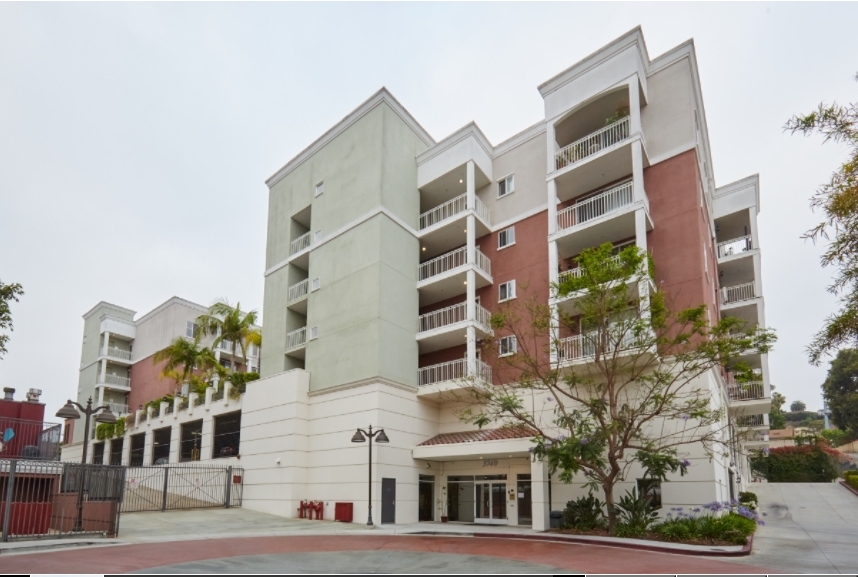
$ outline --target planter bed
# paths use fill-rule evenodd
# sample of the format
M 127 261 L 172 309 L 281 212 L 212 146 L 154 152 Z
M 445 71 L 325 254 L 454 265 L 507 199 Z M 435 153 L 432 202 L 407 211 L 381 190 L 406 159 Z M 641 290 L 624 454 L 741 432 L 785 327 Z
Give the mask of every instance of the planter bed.
M 694 545 L 709 547 L 733 547 L 740 548 L 743 546 L 732 542 L 721 540 L 704 539 L 696 540 L 689 540 L 673 541 L 665 539 L 655 533 L 651 532 L 643 536 L 632 539 L 638 541 L 655 541 L 664 543 Z M 552 529 L 547 532 L 560 534 L 585 536 L 606 537 L 621 540 L 626 540 L 627 538 L 610 535 L 606 530 L 600 529 L 589 531 L 585 531 L 574 529 Z

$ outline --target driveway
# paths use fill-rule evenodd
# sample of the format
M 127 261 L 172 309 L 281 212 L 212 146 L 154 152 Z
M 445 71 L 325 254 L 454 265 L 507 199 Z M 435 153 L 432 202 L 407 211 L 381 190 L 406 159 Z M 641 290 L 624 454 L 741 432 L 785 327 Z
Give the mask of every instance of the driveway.
M 845 573 L 858 574 L 858 497 L 837 483 L 760 483 L 751 485 L 749 490 L 757 494 L 759 507 L 768 513 L 765 526 L 759 528 L 755 536 L 753 554 L 736 562 L 776 568 L 791 573 Z

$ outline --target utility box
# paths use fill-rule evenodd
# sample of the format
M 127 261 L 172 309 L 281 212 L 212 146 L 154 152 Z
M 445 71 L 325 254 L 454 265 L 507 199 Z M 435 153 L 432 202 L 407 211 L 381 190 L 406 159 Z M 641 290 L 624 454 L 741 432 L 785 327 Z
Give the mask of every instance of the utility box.
M 550 529 L 558 529 L 562 528 L 563 515 L 563 511 L 550 511 Z
M 335 521 L 348 522 L 352 522 L 353 518 L 353 503 L 349 502 L 336 502 L 335 505 Z

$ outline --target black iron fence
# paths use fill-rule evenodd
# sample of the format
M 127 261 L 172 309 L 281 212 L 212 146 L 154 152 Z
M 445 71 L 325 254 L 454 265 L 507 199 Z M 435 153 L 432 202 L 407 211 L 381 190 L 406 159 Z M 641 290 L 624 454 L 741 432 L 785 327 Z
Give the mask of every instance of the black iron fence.
M 9 459 L 0 461 L 0 524 L 2 528 L 2 541 L 38 538 L 59 538 L 69 536 L 94 535 L 115 536 L 118 531 L 120 507 L 125 468 L 99 465 Z
M 146 466 L 128 467 L 125 478 L 124 495 L 121 512 L 152 511 L 241 506 L 243 487 L 243 468 L 231 466 L 217 466 L 187 463 L 164 466 Z

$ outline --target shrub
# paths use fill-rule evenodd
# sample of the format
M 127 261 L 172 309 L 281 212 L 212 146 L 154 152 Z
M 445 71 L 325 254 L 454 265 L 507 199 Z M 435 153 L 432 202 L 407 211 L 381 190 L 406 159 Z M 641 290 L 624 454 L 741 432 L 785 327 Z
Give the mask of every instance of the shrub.
M 757 524 L 762 524 L 755 513 L 741 506 L 733 505 L 726 503 L 710 504 L 705 506 L 708 510 L 714 513 L 725 508 L 735 507 L 736 511 L 720 516 L 708 514 L 701 514 L 701 508 L 694 508 L 690 514 L 683 512 L 681 508 L 672 509 L 667 520 L 653 527 L 653 532 L 668 541 L 696 540 L 717 540 L 740 544 L 745 544 L 748 536 L 755 531 Z
M 843 473 L 846 484 L 855 489 L 858 490 L 858 471 L 847 471 Z
M 833 456 L 837 452 L 832 449 L 815 445 L 803 445 L 770 449 L 767 454 L 761 453 L 751 458 L 751 467 L 754 472 L 767 479 L 768 482 L 831 482 L 838 477 L 839 466 Z
M 565 527 L 583 530 L 591 530 L 604 527 L 606 523 L 604 512 L 604 504 L 591 493 L 585 497 L 581 497 L 573 501 L 567 502 L 563 518 Z
M 739 503 L 748 503 L 750 502 L 757 503 L 758 499 L 755 493 L 751 492 L 739 492 Z
M 614 507 L 618 522 L 615 532 L 618 537 L 635 537 L 645 535 L 651 525 L 657 522 L 658 517 L 657 508 L 651 504 L 651 499 L 647 496 L 637 494 L 636 489 L 626 493 Z

